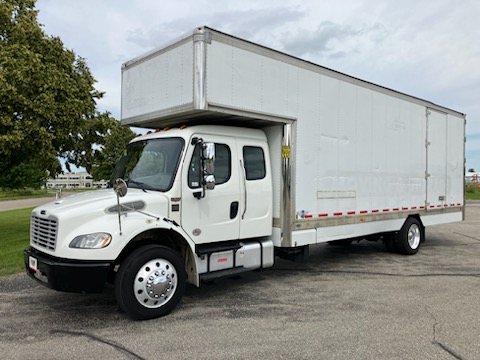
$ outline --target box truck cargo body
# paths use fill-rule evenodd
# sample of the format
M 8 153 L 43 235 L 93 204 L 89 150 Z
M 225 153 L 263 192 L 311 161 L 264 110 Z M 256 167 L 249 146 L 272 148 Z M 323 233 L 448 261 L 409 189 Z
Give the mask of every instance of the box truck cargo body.
M 125 63 L 122 68 L 122 125 L 155 129 L 133 140 L 124 153 L 112 177 L 113 189 L 71 197 L 35 209 L 32 214 L 31 247 L 24 252 L 27 272 L 47 286 L 64 291 L 100 291 L 107 279 L 114 280 L 117 302 L 133 318 L 150 318 L 166 314 L 179 303 L 186 281 L 199 286 L 201 281 L 274 265 L 275 255 L 300 261 L 306 259 L 309 245 L 366 239 L 383 241 L 388 250 L 406 254 L 415 254 L 424 240 L 424 226 L 463 220 L 464 203 L 464 159 L 465 115 L 439 105 L 361 80 L 203 26 L 179 40 Z M 42 227 L 48 227 L 51 234 L 44 240 Z M 95 280 L 85 280 L 86 272 L 96 274 Z

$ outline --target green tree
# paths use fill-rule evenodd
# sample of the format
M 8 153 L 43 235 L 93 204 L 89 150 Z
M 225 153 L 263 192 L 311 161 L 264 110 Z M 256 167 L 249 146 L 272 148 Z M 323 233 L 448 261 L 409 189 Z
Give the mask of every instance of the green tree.
M 90 163 L 91 148 L 93 144 L 102 144 L 103 138 L 111 124 L 108 114 L 97 114 L 95 101 L 104 95 L 94 88 L 95 81 L 84 59 L 78 56 L 71 50 L 65 48 L 60 38 L 46 35 L 37 21 L 36 0 L 0 0 L 0 172 L 3 176 L 0 181 L 13 181 L 9 173 L 22 164 L 34 167 L 38 173 L 48 170 L 52 176 L 61 171 L 59 157 L 65 158 L 68 170 L 71 164 L 78 166 Z M 0 183 L 0 187 L 19 187 L 14 183 Z
M 104 114 L 105 118 L 104 121 L 108 121 L 110 125 L 104 137 L 104 142 L 96 149 L 93 148 L 90 157 L 89 155 L 90 164 L 85 164 L 85 167 L 90 173 L 95 180 L 109 180 L 112 174 L 114 167 L 129 141 L 133 139 L 136 135 L 130 128 L 121 126 L 119 121 L 112 118 L 107 114 Z
M 0 174 L 0 183 L 7 184 L 16 184 L 15 188 L 19 189 L 30 188 L 39 188 L 44 185 L 47 179 L 47 172 L 40 169 L 34 164 L 26 163 L 22 163 L 13 167 L 7 172 L 3 174 Z M 10 186 L 3 186 L 7 188 Z

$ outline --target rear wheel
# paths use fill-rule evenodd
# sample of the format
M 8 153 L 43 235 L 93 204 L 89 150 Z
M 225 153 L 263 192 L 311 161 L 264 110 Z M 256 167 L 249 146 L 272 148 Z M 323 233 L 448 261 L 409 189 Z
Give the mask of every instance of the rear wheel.
M 155 245 L 149 245 L 138 249 L 128 256 L 121 265 L 115 279 L 115 293 L 118 304 L 131 318 L 140 320 L 160 317 L 168 314 L 178 305 L 185 290 L 186 278 L 181 258 L 177 253 L 168 248 Z
M 418 219 L 412 217 L 407 219 L 399 233 L 398 232 L 396 241 L 399 253 L 407 255 L 412 255 L 418 252 L 419 247 L 420 243 L 424 241 L 424 230 L 423 226 Z

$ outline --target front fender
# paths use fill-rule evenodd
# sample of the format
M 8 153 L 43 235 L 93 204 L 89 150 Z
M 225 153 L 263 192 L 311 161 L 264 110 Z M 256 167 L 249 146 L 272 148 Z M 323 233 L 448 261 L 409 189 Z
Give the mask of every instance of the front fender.
M 175 222 L 166 218 L 155 219 L 151 226 L 141 228 L 137 227 L 137 231 L 122 243 L 122 251 L 114 262 L 119 263 L 133 251 L 144 244 L 158 244 L 172 248 L 174 250 L 178 250 L 178 248 L 184 248 L 184 264 L 188 282 L 196 286 L 200 286 L 200 281 L 198 268 L 197 257 L 195 253 L 195 244 L 185 231 Z

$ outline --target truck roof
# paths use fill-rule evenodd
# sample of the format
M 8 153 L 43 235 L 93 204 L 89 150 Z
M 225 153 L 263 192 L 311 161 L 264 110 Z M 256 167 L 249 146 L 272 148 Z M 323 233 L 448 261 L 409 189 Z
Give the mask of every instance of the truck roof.
M 222 103 L 212 95 L 212 80 L 219 81 L 215 76 L 220 76 L 226 91 L 238 86 L 236 82 L 243 82 L 245 88 L 255 90 L 263 86 L 272 86 L 272 82 L 263 85 L 262 72 L 268 71 L 268 63 L 284 64 L 291 69 L 304 70 L 326 77 L 401 99 L 446 113 L 465 118 L 465 114 L 420 98 L 373 83 L 255 43 L 222 32 L 203 25 L 182 37 L 122 64 L 122 124 L 126 125 L 151 128 L 184 124 L 226 124 L 240 126 L 261 127 L 272 122 L 291 122 L 297 119 L 294 114 L 278 111 L 273 106 L 264 111 L 259 111 L 257 106 L 244 105 L 241 95 L 235 105 Z M 233 51 L 242 52 L 243 60 L 252 62 L 252 73 L 237 75 L 238 69 L 231 68 L 232 75 L 225 76 L 228 65 L 229 51 L 233 57 Z M 278 73 L 278 77 L 287 77 L 286 73 Z M 263 89 L 265 96 L 273 96 L 267 93 L 268 89 Z M 258 70 L 258 65 L 261 61 L 263 70 Z M 216 93 L 221 94 L 223 89 Z

